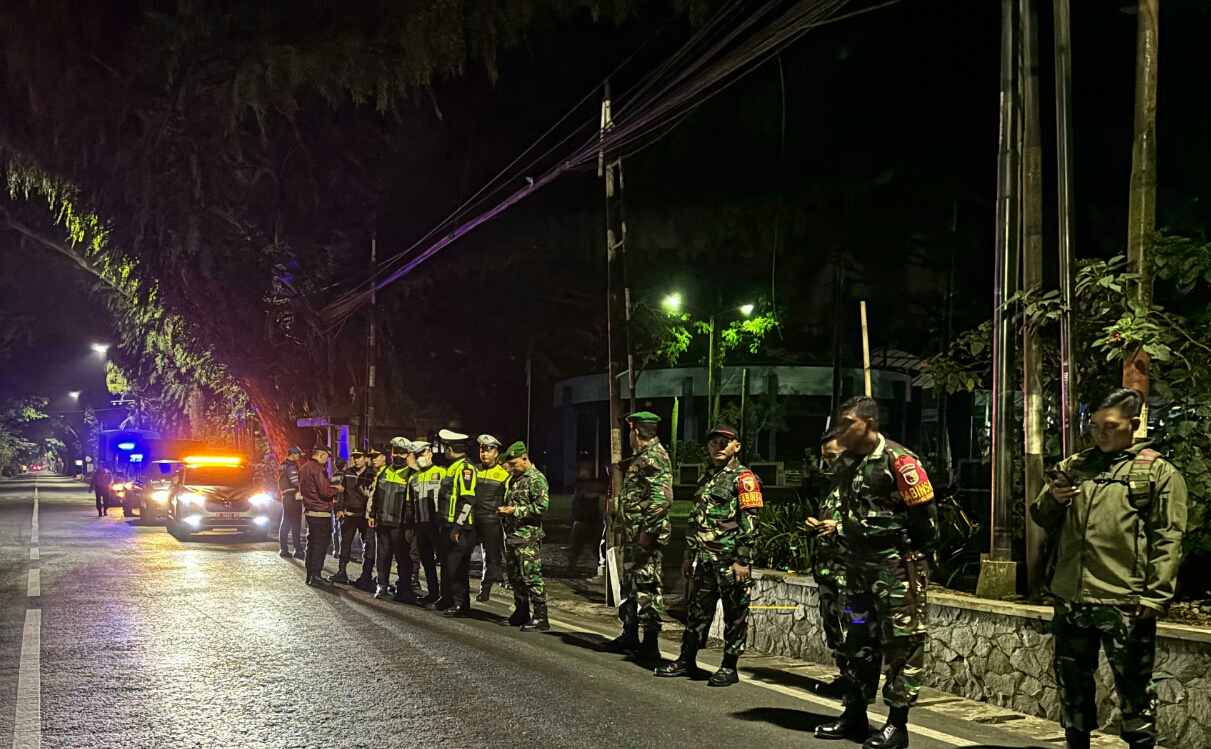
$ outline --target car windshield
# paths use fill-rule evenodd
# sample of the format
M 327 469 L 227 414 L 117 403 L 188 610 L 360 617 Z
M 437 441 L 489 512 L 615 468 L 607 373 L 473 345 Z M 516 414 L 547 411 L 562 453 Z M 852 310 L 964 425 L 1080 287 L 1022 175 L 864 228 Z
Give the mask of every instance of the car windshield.
M 184 477 L 184 483 L 188 485 L 203 486 L 240 486 L 252 482 L 253 474 L 250 468 L 246 466 L 198 466 L 187 468 Z

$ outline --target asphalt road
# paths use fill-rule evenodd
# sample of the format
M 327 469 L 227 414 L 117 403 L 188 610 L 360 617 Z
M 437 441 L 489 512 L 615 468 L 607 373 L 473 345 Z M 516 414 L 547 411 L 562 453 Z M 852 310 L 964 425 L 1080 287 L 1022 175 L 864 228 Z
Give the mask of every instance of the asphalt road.
M 494 623 L 508 611 L 497 601 L 481 607 L 474 619 L 452 620 L 435 613 L 374 600 L 358 592 L 329 593 L 305 587 L 300 563 L 279 559 L 275 544 L 249 544 L 203 537 L 182 545 L 159 527 L 141 527 L 116 515 L 99 519 L 81 484 L 45 476 L 0 481 L 0 746 L 27 747 L 505 747 L 782 747 L 825 746 L 811 737 L 811 728 L 835 715 L 838 708 L 790 683 L 754 681 L 750 670 L 738 686 L 712 690 L 702 681 L 656 679 L 648 669 L 595 648 L 613 626 L 561 615 L 553 632 L 524 634 Z M 961 746 L 1040 747 L 1017 734 L 919 709 L 913 713 L 915 749 Z

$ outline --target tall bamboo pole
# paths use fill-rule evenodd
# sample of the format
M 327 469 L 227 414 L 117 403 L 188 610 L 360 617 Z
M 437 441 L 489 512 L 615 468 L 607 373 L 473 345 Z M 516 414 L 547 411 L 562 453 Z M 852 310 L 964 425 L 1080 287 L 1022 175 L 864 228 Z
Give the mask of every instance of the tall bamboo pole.
M 843 255 L 838 252 L 835 259 L 833 287 L 834 300 L 832 354 L 832 392 L 829 427 L 833 426 L 832 419 L 836 417 L 838 409 L 842 400 L 842 370 L 841 366 L 843 325 L 844 316 L 843 305 L 843 296 L 844 276 Z
M 1041 291 L 1043 283 L 1043 216 L 1042 147 L 1039 105 L 1038 34 L 1035 0 L 1021 0 L 1022 60 L 1021 78 L 1023 134 L 1022 173 L 1022 284 L 1026 291 Z M 1028 501 L 1041 493 L 1044 481 L 1044 430 L 1041 341 L 1037 327 L 1027 320 L 1023 326 L 1024 466 L 1025 495 Z M 1028 587 L 1033 593 L 1043 585 L 1045 532 L 1027 516 L 1025 531 Z
M 1002 0 L 1000 152 L 998 166 L 998 177 L 993 335 L 992 428 L 991 559 L 1009 562 L 1012 558 L 1012 532 L 1013 410 L 1015 393 L 1013 315 L 1006 303 L 1016 291 L 1019 263 L 1018 250 L 1019 228 L 1019 118 L 1017 77 L 1018 67 L 1017 0 Z
M 1057 124 L 1057 150 L 1059 289 L 1064 309 L 1060 315 L 1061 415 L 1062 454 L 1066 457 L 1078 451 L 1078 422 L 1076 389 L 1078 373 L 1075 362 L 1072 316 L 1075 257 L 1072 241 L 1071 217 L 1073 208 L 1072 192 L 1074 179 L 1071 78 L 1070 15 L 1069 0 L 1054 0 L 1054 40 Z
M 1154 243 L 1156 188 L 1156 127 L 1159 0 L 1137 0 L 1137 41 L 1134 131 L 1128 225 L 1128 267 L 1140 277 L 1134 285 L 1133 301 L 1147 314 L 1152 302 L 1152 279 L 1151 258 Z M 1128 355 L 1123 368 L 1123 385 L 1148 393 L 1150 355 L 1138 346 Z M 1147 436 L 1147 407 L 1146 402 L 1137 438 Z
M 868 329 L 866 309 L 866 303 L 863 299 L 860 303 L 860 312 L 863 358 L 864 393 L 868 398 L 873 396 L 871 377 L 870 355 Z

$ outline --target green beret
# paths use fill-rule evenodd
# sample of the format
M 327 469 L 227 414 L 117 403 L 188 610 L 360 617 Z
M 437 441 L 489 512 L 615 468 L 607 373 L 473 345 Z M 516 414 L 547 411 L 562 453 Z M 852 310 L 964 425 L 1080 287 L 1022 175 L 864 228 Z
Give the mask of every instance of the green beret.
M 639 411 L 626 416 L 625 419 L 628 423 L 648 423 L 655 424 L 661 422 L 661 417 L 653 413 L 646 411 Z
M 500 456 L 501 462 L 506 461 L 526 455 L 528 452 L 527 448 L 522 441 L 517 441 L 508 447 L 506 451 Z

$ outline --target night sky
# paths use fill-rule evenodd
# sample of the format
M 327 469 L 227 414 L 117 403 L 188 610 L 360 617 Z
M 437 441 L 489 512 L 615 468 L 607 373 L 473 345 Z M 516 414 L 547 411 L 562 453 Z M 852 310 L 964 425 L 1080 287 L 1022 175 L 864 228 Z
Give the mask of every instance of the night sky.
M 943 261 L 936 250 L 953 227 L 962 245 L 957 331 L 990 316 L 998 109 L 1000 4 L 962 2 L 905 2 L 813 31 L 703 107 L 668 136 L 626 162 L 631 279 L 637 294 L 657 295 L 676 284 L 738 299 L 770 295 L 775 222 L 781 239 L 775 289 L 786 323 L 777 349 L 762 356 L 816 362 L 830 355 L 832 257 L 843 251 L 851 257 L 853 315 L 847 326 L 847 358 L 858 356 L 856 299 L 872 300 L 872 344 L 923 354 L 936 347 Z M 446 252 L 382 296 L 389 342 L 403 377 L 445 408 L 494 413 L 483 427 L 516 433 L 524 420 L 524 358 L 535 350 L 537 415 L 543 416 L 553 380 L 592 371 L 601 353 L 579 349 L 550 287 L 576 277 L 575 291 L 600 295 L 603 269 L 602 190 L 595 172 L 570 176 Z M 390 125 L 394 149 L 385 162 L 392 173 L 387 198 L 377 211 L 381 254 L 409 245 L 491 177 L 646 40 L 650 42 L 611 83 L 622 92 L 687 38 L 690 27 L 680 18 L 656 35 L 672 11 L 664 3 L 643 3 L 640 13 L 618 27 L 582 14 L 538 24 L 524 43 L 501 54 L 498 82 L 475 66 L 459 81 L 440 84 Z M 1119 3 L 1073 3 L 1077 255 L 1107 257 L 1124 251 L 1134 83 L 1135 17 Z M 19 251 L 3 236 L 5 278 L 0 289 L 29 319 L 36 343 L 0 365 L 0 384 L 7 392 L 44 394 L 64 411 L 66 390 L 84 389 L 83 402 L 105 406 L 103 369 L 88 344 L 112 338 L 103 306 L 83 275 L 55 255 Z M 1159 164 L 1158 225 L 1193 234 L 1204 231 L 1211 174 L 1210 132 L 1211 12 L 1206 1 L 1169 1 L 1162 7 L 1158 121 Z M 1049 7 L 1040 17 L 1048 284 L 1054 284 L 1054 98 Z M 501 323 L 524 308 L 526 325 L 502 334 Z M 596 117 L 598 94 L 573 119 Z M 348 263 L 348 284 L 361 279 L 360 263 Z M 451 281 L 451 266 L 466 270 Z

